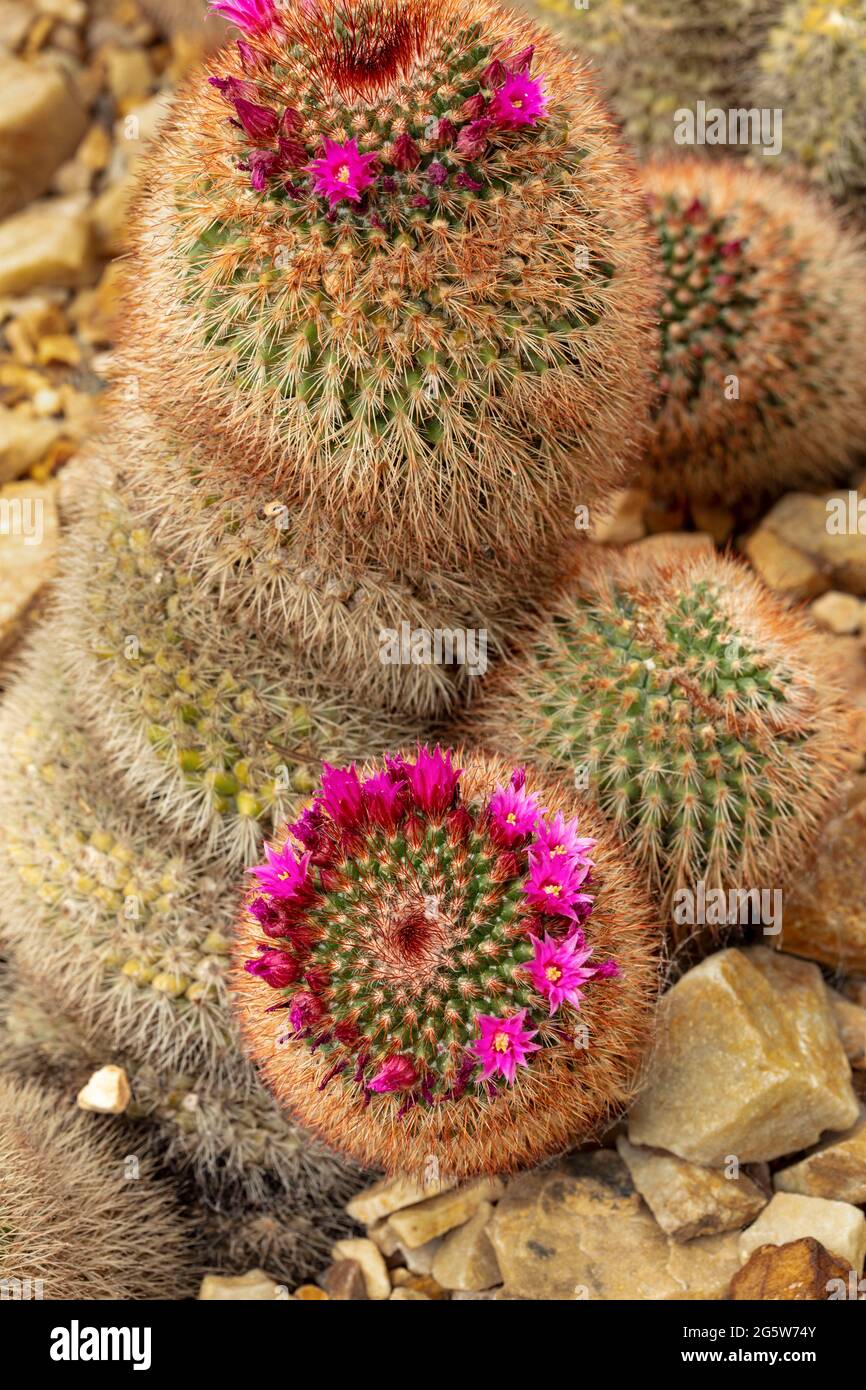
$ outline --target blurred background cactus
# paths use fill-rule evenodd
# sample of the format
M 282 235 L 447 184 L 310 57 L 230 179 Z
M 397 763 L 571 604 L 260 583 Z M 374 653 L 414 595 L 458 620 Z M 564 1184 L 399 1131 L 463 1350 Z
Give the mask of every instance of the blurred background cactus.
M 777 885 L 795 875 L 837 801 L 853 714 L 833 682 L 823 641 L 731 559 L 682 557 L 672 551 L 661 559 L 614 553 L 587 560 L 523 659 L 502 670 L 473 717 L 472 734 L 483 745 L 530 759 L 577 782 L 608 817 L 643 870 L 668 920 L 676 943 L 701 933 L 671 915 L 674 893 L 702 881 L 708 889 Z
M 828 187 L 832 193 L 863 206 L 866 199 L 866 10 L 861 0 L 792 0 L 784 5 L 758 57 L 755 96 L 760 104 L 784 109 L 784 161 L 806 168 L 811 176 Z

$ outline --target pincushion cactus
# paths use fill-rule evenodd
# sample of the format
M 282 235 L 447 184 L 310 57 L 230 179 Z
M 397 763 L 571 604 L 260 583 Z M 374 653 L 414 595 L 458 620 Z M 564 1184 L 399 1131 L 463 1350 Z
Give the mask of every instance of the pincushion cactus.
M 3 1298 L 42 1298 L 50 1300 L 165 1299 L 185 1297 L 195 1292 L 190 1258 L 193 1239 L 166 1188 L 144 1172 L 133 1178 L 125 1175 L 123 1150 L 96 1117 L 77 1111 L 52 1091 L 0 1076 L 0 1286 Z
M 662 312 L 662 364 L 654 434 L 643 465 L 648 486 L 657 493 L 709 503 L 759 505 L 761 500 L 797 486 L 813 486 L 841 474 L 866 445 L 866 248 L 861 237 L 845 227 L 834 213 L 798 186 L 760 176 L 732 165 L 685 161 L 652 164 L 644 171 L 651 215 L 660 242 L 665 273 Z
M 660 560 L 625 552 L 588 559 L 527 652 L 499 674 L 473 717 L 471 736 L 481 744 L 539 762 L 548 773 L 575 777 L 614 825 L 667 914 L 678 889 L 775 889 L 796 872 L 836 799 L 852 712 L 834 685 L 825 645 L 798 615 L 786 609 L 737 562 L 721 557 L 688 557 L 673 550 Z M 675 940 L 691 935 L 695 925 L 671 921 Z
M 650 1031 L 657 972 L 658 934 L 647 895 L 598 816 L 552 784 L 530 789 L 523 772 L 496 758 L 471 757 L 461 769 L 448 751 L 423 748 L 357 770 L 326 768 L 315 800 L 253 874 L 240 920 L 235 988 L 248 1049 L 279 1100 L 331 1145 L 379 1168 L 420 1172 L 432 1159 L 443 1173 L 499 1172 L 536 1161 L 592 1134 L 629 1097 Z
M 784 109 L 783 159 L 805 167 L 813 177 L 827 184 L 833 193 L 862 203 L 866 195 L 866 10 L 861 0 L 788 0 L 758 57 L 756 95 L 760 104 Z
M 246 477 L 263 479 L 312 528 L 323 519 L 351 537 L 355 554 L 416 573 L 428 566 L 461 571 L 491 554 L 499 564 L 499 586 L 510 591 L 511 565 L 522 557 L 538 565 L 573 537 L 573 509 L 621 476 L 643 431 L 646 375 L 652 364 L 652 283 L 636 179 L 585 73 L 533 25 L 485 0 L 382 0 L 360 5 L 327 0 L 315 6 L 277 7 L 272 24 L 218 56 L 209 88 L 195 83 L 182 95 L 154 156 L 140 210 L 125 342 L 129 373 L 138 378 L 144 404 L 171 419 L 179 437 L 206 448 L 204 487 L 216 493 Z

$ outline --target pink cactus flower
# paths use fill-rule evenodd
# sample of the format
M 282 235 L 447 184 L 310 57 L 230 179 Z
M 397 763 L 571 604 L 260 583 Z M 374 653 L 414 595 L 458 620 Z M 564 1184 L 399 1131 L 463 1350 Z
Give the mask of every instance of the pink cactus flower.
M 591 866 L 588 855 L 598 842 L 591 838 L 577 836 L 577 821 L 566 819 L 561 813 L 557 813 L 549 822 L 541 822 L 538 827 L 536 844 L 552 858 L 564 857 L 571 860 L 580 860 Z
M 587 966 L 591 951 L 582 932 L 578 929 L 557 940 L 546 933 L 543 940 L 529 935 L 536 954 L 527 967 L 534 989 L 549 1002 L 551 1017 L 565 1001 L 578 1010 L 584 995 L 580 987 L 595 976 L 608 977 L 619 972 L 615 962 L 607 962 L 605 966 Z
M 403 762 L 401 770 L 410 788 L 414 800 L 419 809 L 433 813 L 441 813 L 451 808 L 462 769 L 454 768 L 451 763 L 452 753 L 450 749 L 443 751 L 439 745 L 431 751 L 428 747 L 419 745 L 415 762 Z
M 293 1033 L 298 1034 L 304 1033 L 315 1025 L 323 1015 L 324 1010 L 320 1000 L 313 995 L 304 991 L 299 991 L 293 996 L 289 1015 L 290 1025 Z
M 332 206 L 344 200 L 359 202 L 363 191 L 375 182 L 369 170 L 378 157 L 375 152 L 364 154 L 360 152 L 354 139 L 342 144 L 325 139 L 324 144 L 324 154 L 307 166 L 314 179 L 314 192 L 327 197 Z
M 409 1090 L 416 1084 L 418 1077 L 414 1064 L 410 1058 L 399 1054 L 388 1058 L 368 1084 L 367 1090 L 377 1093 L 386 1093 Z
M 264 980 L 271 987 L 277 989 L 284 988 L 299 979 L 299 969 L 296 961 L 284 951 L 277 948 L 262 947 L 258 958 L 247 960 L 244 964 L 245 971 Z
M 278 171 L 281 163 L 280 155 L 274 151 L 264 150 L 254 150 L 249 154 L 248 162 L 251 176 L 250 181 L 251 187 L 257 191 L 262 191 L 266 188 L 268 180 Z
M 266 862 L 249 868 L 245 872 L 257 875 L 259 887 L 279 899 L 291 899 L 301 897 L 309 886 L 308 873 L 311 857 L 309 851 L 298 859 L 292 847 L 287 843 L 278 852 L 266 843 L 264 847 Z
M 337 769 L 324 762 L 320 789 L 317 795 L 318 803 L 337 825 L 345 829 L 354 828 L 359 823 L 362 809 L 362 795 L 361 786 L 354 763 L 349 769 Z
M 408 788 L 404 781 L 395 781 L 388 772 L 382 771 L 366 779 L 362 785 L 362 791 L 366 807 L 371 820 L 388 828 L 395 824 Z
M 470 1045 L 468 1050 L 482 1063 L 482 1081 L 497 1073 L 501 1074 L 509 1085 L 514 1083 L 518 1066 L 527 1066 L 530 1054 L 539 1048 L 532 1040 L 538 1030 L 523 1027 L 528 1009 L 524 1009 L 512 1016 L 505 1018 L 479 1014 L 476 1020 L 482 1036 Z
M 497 787 L 490 799 L 489 808 L 491 827 L 497 840 L 505 847 L 509 848 L 535 831 L 540 817 L 544 813 L 538 804 L 537 796 L 526 791 L 522 784 L 518 789 L 512 785 L 507 788 Z
M 578 864 L 564 856 L 554 858 L 541 849 L 532 849 L 530 856 L 530 872 L 524 887 L 524 892 L 528 902 L 535 910 L 543 914 L 576 920 L 582 915 L 581 908 L 592 903 L 589 894 L 582 894 L 579 889 L 588 872 L 588 865 Z
M 211 9 L 246 34 L 255 35 L 268 31 L 274 24 L 277 18 L 277 13 L 273 0 L 209 0 Z
M 490 114 L 499 124 L 514 127 L 535 125 L 539 119 L 547 115 L 547 108 L 540 79 L 530 78 L 526 73 L 515 72 L 509 74 L 493 94 L 490 107 Z

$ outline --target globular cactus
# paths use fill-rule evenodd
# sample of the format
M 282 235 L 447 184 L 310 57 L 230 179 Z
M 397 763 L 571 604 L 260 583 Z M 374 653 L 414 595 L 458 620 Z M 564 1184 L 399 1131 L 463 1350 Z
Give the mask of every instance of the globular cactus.
M 757 59 L 756 101 L 761 105 L 784 110 L 783 160 L 805 167 L 813 178 L 828 185 L 833 193 L 862 205 L 866 194 L 866 10 L 861 0 L 788 0 Z
M 688 557 L 673 550 L 662 559 L 616 552 L 586 560 L 530 648 L 498 675 L 472 719 L 471 738 L 481 744 L 540 764 L 546 774 L 577 780 L 614 826 L 667 915 L 679 889 L 776 889 L 795 876 L 833 806 L 842 776 L 851 711 L 835 686 L 824 643 L 798 615 L 786 609 L 736 561 L 719 557 Z M 672 917 L 669 930 L 676 942 L 696 933 L 694 923 Z
M 355 557 L 416 576 L 429 569 L 470 574 L 474 563 L 495 563 L 500 595 L 512 592 L 513 564 L 544 573 L 574 538 L 574 510 L 621 477 L 644 431 L 647 378 L 654 352 L 652 273 L 635 174 L 582 67 L 529 22 L 486 0 L 324 0 L 316 5 L 267 7 L 269 20 L 213 62 L 211 84 L 197 79 L 181 94 L 153 155 L 134 233 L 136 249 L 120 355 L 146 406 L 202 456 L 199 486 L 205 496 L 236 491 L 243 480 L 263 480 L 309 533 L 325 523 L 350 541 Z M 190 517 L 186 544 L 195 550 L 196 518 Z
M 470 757 L 461 769 L 450 752 L 420 746 L 415 755 L 387 757 L 360 770 L 326 768 L 315 800 L 253 874 L 239 921 L 235 989 L 247 1048 L 281 1103 L 333 1147 L 375 1167 L 419 1173 L 433 1162 L 442 1174 L 498 1173 L 537 1161 L 593 1134 L 630 1096 L 652 1023 L 659 935 L 647 893 L 600 817 L 552 782 L 531 787 L 521 770 L 499 758 Z
M 662 308 L 662 361 L 653 437 L 644 461 L 645 482 L 651 490 L 671 498 L 752 509 L 786 489 L 819 485 L 844 474 L 860 450 L 866 448 L 866 247 L 861 236 L 846 228 L 834 212 L 794 183 L 761 177 L 731 164 L 685 161 L 652 164 L 644 171 L 651 216 L 660 242 L 665 275 Z
M 195 1238 L 166 1188 L 137 1165 L 135 1177 L 126 1175 L 123 1148 L 99 1118 L 80 1111 L 51 1090 L 0 1075 L 0 1287 L 3 1299 L 90 1300 L 144 1299 L 159 1300 L 187 1297 L 195 1291 L 191 1257 Z
M 591 0 L 584 9 L 568 0 L 520 0 L 520 5 L 550 25 L 562 40 L 591 55 L 597 66 L 598 75 L 628 138 L 641 149 L 671 150 L 674 146 L 675 116 L 681 110 L 695 110 L 698 99 L 715 109 L 748 104 L 744 89 L 752 62 L 782 0 L 685 0 Z
M 276 643 L 240 617 L 220 612 L 215 594 L 197 591 L 185 570 L 154 545 L 150 529 L 131 514 L 122 496 L 105 480 L 101 486 L 88 485 L 89 500 L 80 519 L 70 529 L 58 599 L 57 641 L 72 688 L 131 793 L 142 796 L 181 839 L 202 838 L 209 848 L 238 863 L 254 855 L 262 835 L 281 822 L 299 797 L 310 794 L 321 759 L 374 753 L 398 737 L 417 732 L 418 722 L 367 709 L 309 676 L 301 644 Z

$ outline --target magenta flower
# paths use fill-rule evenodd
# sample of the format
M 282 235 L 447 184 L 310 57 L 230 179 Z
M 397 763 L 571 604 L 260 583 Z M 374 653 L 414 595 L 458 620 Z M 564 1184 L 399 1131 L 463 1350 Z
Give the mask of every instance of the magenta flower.
M 488 141 L 488 134 L 495 122 L 488 116 L 483 116 L 470 122 L 459 131 L 456 143 L 456 150 L 459 155 L 469 159 L 475 159 L 483 153 Z
M 279 128 L 279 120 L 275 111 L 270 108 L 251 102 L 242 97 L 235 96 L 232 100 L 239 120 L 246 134 L 257 143 L 268 141 L 275 137 Z
M 394 825 L 401 809 L 401 804 L 407 791 L 406 783 L 402 781 L 395 781 L 388 772 L 382 771 L 366 779 L 362 785 L 363 797 L 371 820 L 388 828 Z
M 334 768 L 323 762 L 321 789 L 317 794 L 318 803 L 339 827 L 352 828 L 356 826 L 360 817 L 362 806 L 362 795 L 361 786 L 354 763 L 349 769 Z
M 295 982 L 299 976 L 299 969 L 295 960 L 282 949 L 261 946 L 259 958 L 247 960 L 244 964 L 245 971 L 264 980 L 271 987 L 277 989 L 283 988 Z
M 514 779 L 508 788 L 497 787 L 490 799 L 489 808 L 491 827 L 498 841 L 508 848 L 533 832 L 544 810 L 538 806 L 537 796 L 526 791 L 523 785 L 515 787 Z
M 451 808 L 462 769 L 452 767 L 451 761 L 452 753 L 450 749 L 443 752 L 440 746 L 431 751 L 428 747 L 419 745 L 415 763 L 403 762 L 401 770 L 410 788 L 414 800 L 419 809 L 433 813 L 443 812 Z
M 499 124 L 514 127 L 535 125 L 538 119 L 548 115 L 541 80 L 531 78 L 525 73 L 515 72 L 509 74 L 501 86 L 495 91 L 491 100 L 490 114 Z
M 343 200 L 358 202 L 364 190 L 375 181 L 369 171 L 370 165 L 375 163 L 377 156 L 376 152 L 364 154 L 360 152 L 354 139 L 342 144 L 326 139 L 324 143 L 324 154 L 307 166 L 314 179 L 314 192 L 327 197 L 332 206 Z
M 304 991 L 299 991 L 293 996 L 289 1016 L 290 1025 L 293 1033 L 300 1034 L 315 1026 L 324 1013 L 323 1004 L 313 995 Z
M 576 920 L 580 914 L 580 909 L 592 901 L 589 895 L 580 893 L 579 889 L 588 872 L 589 865 L 576 863 L 564 856 L 553 858 L 545 850 L 533 848 L 530 854 L 530 871 L 524 887 L 524 892 L 528 902 L 535 910 L 544 914 Z
M 247 873 L 255 874 L 258 878 L 260 888 L 280 899 L 289 899 L 301 897 L 309 886 L 307 877 L 311 856 L 309 852 L 298 859 L 292 847 L 287 843 L 278 852 L 266 843 L 264 847 L 266 862 L 246 869 Z
M 271 28 L 278 16 L 273 0 L 209 0 L 212 10 L 220 14 L 229 22 L 246 34 L 253 35 L 265 32 Z
M 566 857 L 571 860 L 584 860 L 589 866 L 591 862 L 587 857 L 589 853 L 596 845 L 597 841 L 589 837 L 580 838 L 577 833 L 577 821 L 567 820 L 561 813 L 557 813 L 550 822 L 541 822 L 538 827 L 536 845 L 552 858 Z
M 266 188 L 268 180 L 280 169 L 281 160 L 280 155 L 274 151 L 264 150 L 254 150 L 249 155 L 248 162 L 251 175 L 250 182 L 252 188 L 257 191 L 262 191 Z
M 388 1058 L 368 1084 L 367 1089 L 377 1093 L 384 1093 L 407 1090 L 415 1085 L 418 1078 L 413 1061 L 406 1056 L 396 1055 Z
M 543 940 L 529 935 L 536 954 L 527 967 L 533 986 L 549 1003 L 551 1017 L 565 1001 L 578 1010 L 583 996 L 580 986 L 596 976 L 607 977 L 619 971 L 614 961 L 602 966 L 586 966 L 591 951 L 582 932 L 578 929 L 571 932 L 563 939 L 552 938 L 546 932 Z
M 532 1041 L 537 1029 L 528 1030 L 523 1027 L 527 1012 L 525 1008 L 507 1019 L 484 1015 L 478 1015 L 476 1021 L 480 1029 L 481 1037 L 469 1046 L 468 1050 L 475 1055 L 482 1064 L 482 1081 L 499 1072 L 509 1084 L 513 1084 L 518 1066 L 527 1066 L 529 1054 L 539 1049 Z
M 312 851 L 317 849 L 320 842 L 323 817 L 321 810 L 318 806 L 304 808 L 298 819 L 287 826 L 288 831 L 308 849 Z

